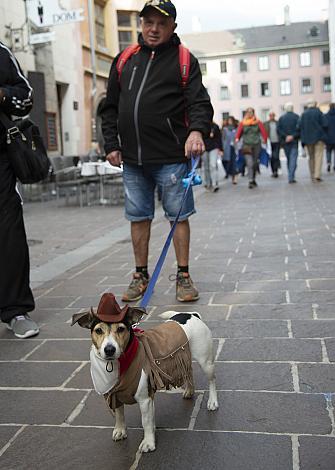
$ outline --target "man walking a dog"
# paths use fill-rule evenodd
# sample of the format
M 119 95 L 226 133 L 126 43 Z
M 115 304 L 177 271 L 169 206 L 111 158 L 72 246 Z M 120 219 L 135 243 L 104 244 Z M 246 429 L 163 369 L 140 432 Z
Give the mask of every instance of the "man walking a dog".
M 187 51 L 189 63 L 182 64 L 180 41 L 175 32 L 176 8 L 169 0 L 151 0 L 146 2 L 140 14 L 142 21 L 142 32 L 139 36 L 139 45 L 128 54 L 122 54 L 116 57 L 111 67 L 106 100 L 102 113 L 102 123 L 107 159 L 112 165 L 120 166 L 123 161 L 123 176 L 125 192 L 125 216 L 131 223 L 131 235 L 136 267 L 132 280 L 122 299 L 127 302 L 139 300 L 147 288 L 149 278 L 148 269 L 148 257 L 151 223 L 154 217 L 155 186 L 159 188 L 166 218 L 172 223 L 178 213 L 184 191 L 182 181 L 190 170 L 190 157 L 202 154 L 205 150 L 203 139 L 209 134 L 213 113 L 209 97 L 203 85 L 198 61 Z M 176 296 L 179 301 L 193 301 L 199 299 L 199 294 L 189 274 L 189 258 L 190 228 L 188 218 L 195 212 L 193 196 L 190 190 L 185 201 L 174 235 L 174 245 L 178 267 L 176 279 Z M 183 74 L 186 70 L 186 77 L 183 82 Z

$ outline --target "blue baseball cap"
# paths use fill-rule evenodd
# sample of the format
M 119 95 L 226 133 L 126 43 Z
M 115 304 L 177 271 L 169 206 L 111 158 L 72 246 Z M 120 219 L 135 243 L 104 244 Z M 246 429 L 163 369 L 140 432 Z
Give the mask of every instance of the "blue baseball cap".
M 148 0 L 139 14 L 140 17 L 144 16 L 146 12 L 150 7 L 154 8 L 159 11 L 162 15 L 172 17 L 175 21 L 176 17 L 176 9 L 172 2 L 168 0 Z

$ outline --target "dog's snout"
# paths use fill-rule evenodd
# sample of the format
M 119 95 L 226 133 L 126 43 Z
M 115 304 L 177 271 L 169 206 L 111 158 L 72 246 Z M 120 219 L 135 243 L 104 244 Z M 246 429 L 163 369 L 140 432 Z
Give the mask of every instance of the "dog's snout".
M 113 345 L 109 344 L 104 347 L 104 352 L 107 358 L 108 357 L 113 357 L 115 353 L 116 349 Z

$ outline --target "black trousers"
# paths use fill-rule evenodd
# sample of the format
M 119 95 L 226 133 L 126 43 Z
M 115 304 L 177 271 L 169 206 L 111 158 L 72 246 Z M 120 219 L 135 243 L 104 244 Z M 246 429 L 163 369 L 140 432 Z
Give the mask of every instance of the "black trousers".
M 279 156 L 280 148 L 280 143 L 275 143 L 271 142 L 271 148 L 272 152 L 271 159 L 271 167 L 273 174 L 277 173 L 279 168 L 281 167 L 280 162 Z
M 22 207 L 18 196 L 15 195 L 9 199 L 7 204 L 1 204 L 0 215 L 0 319 L 4 322 L 9 322 L 14 316 L 34 310 L 35 306 L 33 295 L 29 283 L 29 275 L 30 271 L 29 254 L 23 218 Z

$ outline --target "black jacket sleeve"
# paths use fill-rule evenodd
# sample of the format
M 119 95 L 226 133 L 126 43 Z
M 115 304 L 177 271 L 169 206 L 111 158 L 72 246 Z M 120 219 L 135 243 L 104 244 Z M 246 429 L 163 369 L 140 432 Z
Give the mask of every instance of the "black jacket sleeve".
M 192 131 L 200 131 L 205 139 L 208 136 L 210 132 L 211 123 L 213 118 L 213 108 L 210 101 L 210 98 L 205 88 L 202 83 L 202 77 L 199 64 L 196 58 L 191 54 L 190 72 L 188 82 L 186 86 L 184 95 L 185 95 L 186 112 L 189 123 L 189 133 Z
M 111 67 L 108 83 L 106 99 L 101 112 L 102 124 L 102 130 L 105 142 L 105 149 L 106 155 L 115 150 L 121 150 L 118 134 L 118 111 L 120 91 L 118 76 L 116 65 L 119 55 L 114 60 Z
M 28 114 L 32 107 L 32 99 L 33 91 L 28 81 L 25 77 L 17 61 L 12 53 L 0 42 L 0 71 L 1 69 L 0 87 L 2 91 L 2 99 L 0 103 L 1 110 L 3 110 L 6 114 L 18 116 L 24 116 Z

